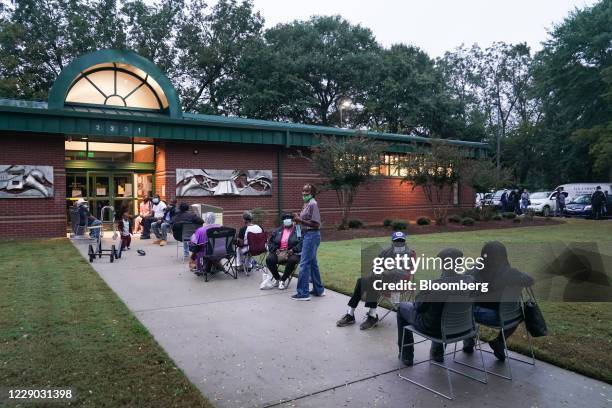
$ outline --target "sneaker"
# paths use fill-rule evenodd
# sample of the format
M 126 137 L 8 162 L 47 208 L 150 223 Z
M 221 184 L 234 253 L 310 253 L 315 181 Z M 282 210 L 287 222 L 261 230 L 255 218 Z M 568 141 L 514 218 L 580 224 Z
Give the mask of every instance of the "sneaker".
M 314 290 L 312 290 L 308 293 L 312 296 L 317 297 L 324 297 L 325 295 L 325 291 L 324 291 L 320 294 L 316 294 Z
M 193 270 L 194 269 L 196 269 L 196 261 L 192 259 L 190 259 L 189 264 L 189 268 Z
M 268 290 L 272 289 L 276 286 L 275 283 L 276 282 L 275 279 L 271 278 L 269 278 L 262 282 L 260 286 L 260 290 Z
M 160 240 L 159 245 L 161 246 L 165 246 L 167 243 L 167 241 L 165 240 Z
M 445 362 L 444 361 L 444 354 L 435 352 L 434 351 L 430 349 L 430 359 L 431 359 L 436 362 L 441 363 Z
M 336 323 L 338 327 L 343 327 L 354 324 L 355 322 L 355 318 L 354 316 L 347 313 L 341 318 L 341 319 L 336 322 L 338 323 Z
M 161 239 L 157 239 L 152 242 L 154 244 L 160 244 L 162 240 Z
M 281 281 L 278 282 L 278 288 L 279 290 L 283 290 L 286 289 L 285 283 L 286 282 L 281 280 Z
M 306 296 L 297 294 L 296 294 L 292 296 L 291 295 L 291 299 L 301 301 L 310 301 L 311 299 L 311 297 L 307 295 Z
M 369 314 L 365 315 L 367 316 L 363 323 L 360 326 L 360 330 L 368 330 L 376 326 L 379 320 L 378 315 L 374 316 L 373 316 Z
M 489 345 L 493 351 L 494 354 L 496 358 L 500 361 L 505 361 L 506 356 L 505 355 L 505 351 L 503 341 L 500 341 L 497 337 L 495 340 L 488 342 Z
M 140 239 L 143 240 L 147 240 L 151 238 L 148 236 L 141 236 Z
M 129 246 L 124 249 L 126 250 L 130 250 L 131 248 Z
M 404 355 L 404 358 L 401 360 L 404 365 L 408 366 L 412 366 L 413 364 L 413 356 Z M 401 356 L 402 355 L 398 354 L 398 359 L 402 358 L 401 357 Z
M 474 339 L 467 339 L 463 341 L 463 349 L 462 347 L 463 352 L 467 353 L 468 354 L 472 354 L 474 351 L 475 342 Z

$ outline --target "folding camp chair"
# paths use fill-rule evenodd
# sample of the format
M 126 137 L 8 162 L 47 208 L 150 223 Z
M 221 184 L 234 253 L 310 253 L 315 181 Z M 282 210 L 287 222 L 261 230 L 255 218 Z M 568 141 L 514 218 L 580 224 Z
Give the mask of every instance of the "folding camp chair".
M 177 260 L 179 257 L 179 246 L 181 250 L 185 243 L 189 243 L 191 237 L 200 226 L 192 223 L 177 223 L 172 225 L 172 230 L 173 236 L 176 241 Z M 185 260 L 184 251 L 180 252 L 183 254 L 182 259 L 182 263 Z
M 265 258 L 267 254 L 267 233 L 263 231 L 259 233 L 248 232 L 246 237 L 248 245 L 248 251 L 244 254 L 243 269 L 246 276 L 248 276 L 250 270 L 262 270 L 266 268 L 265 263 Z
M 215 267 L 214 263 L 220 263 L 224 258 L 226 261 L 221 271 L 237 280 L 237 270 L 234 265 L 235 251 L 235 235 L 236 231 L 234 228 L 220 227 L 207 229 L 207 241 L 204 249 L 201 245 L 196 245 L 196 268 L 204 277 L 206 282 L 208 282 L 208 277 L 218 271 Z
M 527 330 L 526 331 L 529 343 L 531 357 L 531 361 L 527 361 L 519 358 L 510 357 L 507 346 L 507 340 L 504 333 L 505 330 L 515 327 L 525 320 L 521 294 L 522 288 L 509 288 L 504 295 L 504 300 L 513 298 L 517 300 L 506 302 L 500 302 L 498 313 L 498 321 L 504 323 L 497 325 L 489 325 L 481 323 L 480 324 L 487 327 L 501 331 L 504 347 L 505 360 L 507 371 L 507 375 L 505 375 L 489 371 L 488 373 L 508 380 L 512 380 L 512 374 L 510 360 L 516 361 L 531 365 L 535 365 L 535 359 L 531 336 Z M 457 361 L 457 363 L 477 369 L 480 369 L 466 363 Z M 482 350 L 488 353 L 494 353 L 489 350 Z M 514 294 L 509 295 L 510 297 L 506 297 L 509 292 Z
M 403 326 L 402 337 L 402 346 L 400 349 L 400 359 L 398 376 L 403 379 L 450 400 L 454 399 L 454 395 L 450 372 L 452 372 L 475 380 L 483 384 L 487 384 L 487 371 L 484 363 L 484 359 L 479 341 L 479 329 L 474 320 L 473 311 L 473 303 L 464 298 L 464 301 L 449 302 L 445 303 L 441 318 L 441 336 L 437 337 L 426 334 L 419 331 L 412 325 Z M 447 344 L 454 344 L 456 353 L 457 343 L 466 339 L 476 337 L 482 365 L 482 369 L 480 371 L 484 372 L 484 379 L 478 378 L 449 367 L 450 363 L 442 364 L 429 359 L 421 361 L 412 366 L 428 361 L 432 364 L 446 369 L 448 383 L 450 391 L 450 396 L 405 376 L 402 375 L 402 369 L 408 369 L 408 367 L 402 367 L 403 351 L 405 346 L 418 344 L 427 340 L 441 344 L 445 348 Z M 424 338 L 423 340 L 406 344 L 404 342 L 406 329 Z M 453 355 L 453 362 L 460 363 L 455 360 Z

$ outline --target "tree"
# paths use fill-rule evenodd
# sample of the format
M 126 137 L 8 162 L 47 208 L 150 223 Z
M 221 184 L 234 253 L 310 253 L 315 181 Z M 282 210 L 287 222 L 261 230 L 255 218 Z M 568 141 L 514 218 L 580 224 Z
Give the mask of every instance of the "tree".
M 399 163 L 404 175 L 401 183 L 410 183 L 413 191 L 417 186 L 421 188 L 430 207 L 435 220 L 438 225 L 444 225 L 453 198 L 452 189 L 456 187 L 461 177 L 461 168 L 466 157 L 467 151 L 439 140 L 432 140 L 429 147 L 419 149 L 413 154 L 408 155 Z
M 332 190 L 336 192 L 338 203 L 342 211 L 342 217 L 339 229 L 347 228 L 353 202 L 361 186 L 368 182 L 374 177 L 372 169 L 377 168 L 382 164 L 382 154 L 389 146 L 365 136 L 358 135 L 341 138 L 323 137 L 318 145 L 312 148 L 312 153 L 310 157 L 301 156 L 312 162 L 318 174 L 325 178 L 323 189 Z
M 185 110 L 213 114 L 238 114 L 240 97 L 235 95 L 236 88 L 231 84 L 239 77 L 238 70 L 241 59 L 250 48 L 258 46 L 262 36 L 263 19 L 260 14 L 254 12 L 252 1 L 244 1 L 239 4 L 234 0 L 220 0 L 212 9 L 210 13 L 205 13 L 206 5 L 202 0 L 195 0 L 190 4 L 188 18 L 182 22 L 177 42 L 180 49 L 179 65 L 182 69 L 183 80 L 180 81 Z
M 279 90 L 274 94 L 279 97 L 279 104 L 287 115 L 286 119 L 297 122 L 327 125 L 339 124 L 338 111 L 339 102 L 346 97 L 357 101 L 364 92 L 365 84 L 370 83 L 373 73 L 372 68 L 375 64 L 378 56 L 379 47 L 371 31 L 359 25 L 353 25 L 339 16 L 328 16 L 324 17 L 313 17 L 307 21 L 295 21 L 289 24 L 280 24 L 266 31 L 265 40 L 270 53 L 268 63 L 272 69 L 271 75 L 278 78 Z M 276 81 L 264 81 L 265 86 L 275 87 Z M 284 91 L 288 91 L 288 98 L 283 98 Z M 259 77 L 251 81 L 259 81 Z

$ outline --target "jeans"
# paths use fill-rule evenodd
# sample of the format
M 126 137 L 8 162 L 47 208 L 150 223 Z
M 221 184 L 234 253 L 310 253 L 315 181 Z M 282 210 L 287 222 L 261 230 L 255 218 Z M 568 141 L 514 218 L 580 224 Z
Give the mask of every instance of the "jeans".
M 88 220 L 88 226 L 93 227 L 94 227 L 102 225 L 102 221 L 101 221 L 97 219 L 90 220 L 92 219 Z M 90 236 L 94 238 L 99 238 L 101 228 L 95 228 L 90 231 Z
M 156 221 L 151 225 L 151 229 L 156 237 L 156 238 L 164 240 L 167 240 L 167 234 L 169 227 L 170 229 L 170 225 L 168 222 L 162 221 Z
M 185 258 L 189 257 L 189 243 L 188 241 L 184 241 L 183 243 L 183 247 L 184 257 Z
M 321 295 L 324 290 L 321 280 L 317 257 L 317 251 L 321 241 L 320 231 L 317 230 L 304 233 L 300 265 L 300 269 L 297 287 L 297 295 L 301 297 L 305 297 L 309 296 L 309 281 L 312 280 L 313 284 L 313 290 L 316 295 Z
M 498 311 L 492 309 L 486 308 L 479 306 L 474 306 L 473 311 L 474 317 L 477 323 L 480 323 L 489 326 L 499 326 Z

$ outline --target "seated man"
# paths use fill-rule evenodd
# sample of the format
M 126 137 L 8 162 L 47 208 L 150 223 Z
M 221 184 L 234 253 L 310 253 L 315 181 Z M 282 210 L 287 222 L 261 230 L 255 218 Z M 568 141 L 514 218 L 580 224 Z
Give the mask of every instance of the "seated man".
M 175 214 L 171 220 L 171 223 L 174 229 L 176 225 L 186 224 L 192 224 L 200 226 L 205 222 L 198 215 L 191 211 L 189 205 L 183 201 L 179 206 L 179 212 Z M 189 255 L 189 244 L 186 240 L 183 244 L 184 257 L 187 258 Z M 180 238 L 180 234 L 177 238 Z
M 204 216 L 204 222 L 203 226 L 196 230 L 191 239 L 190 243 L 190 247 L 196 246 L 197 250 L 193 250 L 190 261 L 189 265 L 191 270 L 197 275 L 202 275 L 203 271 L 197 269 L 196 259 L 199 252 L 202 252 L 206 250 L 206 244 L 208 241 L 207 231 L 212 228 L 222 227 L 220 225 L 215 223 L 216 215 L 212 212 L 207 212 Z M 210 265 L 205 265 L 208 267 Z
M 172 200 L 170 206 L 165 207 L 163 210 L 163 217 L 160 219 L 156 219 L 151 225 L 151 229 L 156 237 L 157 239 L 152 244 L 158 244 L 161 246 L 165 246 L 167 242 L 167 237 L 168 231 L 171 227 L 171 221 L 176 213 L 176 208 L 177 200 Z
M 264 230 L 258 225 L 253 223 L 253 216 L 251 212 L 245 211 L 242 216 L 244 222 L 244 226 L 239 230 L 238 235 L 236 241 L 237 248 L 236 255 L 236 267 L 242 267 L 244 255 L 249 251 L 248 243 L 248 239 L 247 235 L 249 232 L 256 233 L 260 233 Z
M 397 313 L 398 345 L 401 356 L 402 345 L 414 342 L 413 332 L 407 330 L 402 343 L 403 327 L 407 325 L 412 325 L 418 330 L 426 334 L 437 337 L 441 336 L 441 318 L 446 299 L 454 293 L 451 291 L 420 291 L 415 298 L 415 302 L 401 302 Z M 455 273 L 454 268 L 450 267 L 451 262 L 443 262 L 448 259 L 453 259 L 452 265 L 457 265 L 456 259 L 464 257 L 459 249 L 451 248 L 443 250 L 436 256 L 442 260 L 443 267 L 441 277 L 433 282 L 440 283 L 449 283 L 462 281 L 469 283 L 474 281 L 473 276 Z M 444 362 L 444 350 L 441 344 L 432 342 L 430 350 L 430 357 L 437 362 Z M 413 363 L 414 345 L 404 347 L 402 362 L 410 367 Z
M 79 225 L 82 227 L 97 227 L 102 225 L 102 221 L 99 220 L 92 216 L 89 210 L 88 204 L 86 200 L 82 198 L 79 198 L 76 203 L 78 211 L 79 217 Z M 95 239 L 99 239 L 101 228 L 92 228 L 90 231 L 90 237 Z
M 337 321 L 337 326 L 342 327 L 354 324 L 355 322 L 354 312 L 364 293 L 366 298 L 365 307 L 369 309 L 366 315 L 366 318 L 360 326 L 360 330 L 367 330 L 376 326 L 379 320 L 376 311 L 379 295 L 376 291 L 367 289 L 372 287 L 372 281 L 366 278 L 365 282 L 363 277 L 359 277 L 356 282 L 353 294 L 348 303 L 349 308 L 346 313 L 341 319 Z M 406 235 L 400 231 L 396 231 L 391 235 L 392 245 L 384 249 L 379 255 L 380 258 L 393 258 L 398 254 L 407 254 L 413 258 L 414 252 L 409 249 L 406 244 Z M 398 271 L 388 271 L 384 274 L 395 276 L 386 276 L 392 279 L 405 277 L 406 272 Z
M 268 254 L 266 258 L 266 264 L 272 275 L 272 279 L 262 283 L 261 289 L 271 289 L 277 286 L 280 291 L 286 289 L 286 283 L 300 261 L 300 255 L 302 243 L 302 238 L 293 222 L 293 218 L 292 214 L 283 214 L 282 219 L 283 225 L 272 232 L 268 242 Z M 285 268 L 282 278 L 278 273 L 278 264 L 285 264 Z
M 155 194 L 151 200 L 152 204 L 152 208 L 151 212 L 149 216 L 143 218 L 142 222 L 143 230 L 141 235 L 141 239 L 150 239 L 150 235 L 151 227 L 153 223 L 164 218 L 164 211 L 167 206 L 165 202 L 161 200 L 159 195 Z M 159 239 L 157 243 L 162 242 Z
M 506 248 L 500 241 L 486 242 L 481 251 L 484 267 L 480 270 L 475 270 L 473 274 L 475 281 L 488 283 L 489 292 L 478 294 L 474 308 L 474 316 L 477 323 L 496 326 L 500 324 L 498 317 L 499 306 L 501 301 L 514 301 L 519 299 L 503 299 L 510 294 L 519 295 L 523 288 L 533 285 L 535 281 L 532 277 L 510 266 Z M 501 361 L 505 361 L 504 343 L 501 330 L 495 339 L 488 343 L 497 359 Z M 474 348 L 474 339 L 464 342 L 463 352 L 472 353 Z M 519 325 L 503 331 L 503 336 L 507 339 L 516 329 Z

